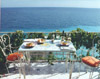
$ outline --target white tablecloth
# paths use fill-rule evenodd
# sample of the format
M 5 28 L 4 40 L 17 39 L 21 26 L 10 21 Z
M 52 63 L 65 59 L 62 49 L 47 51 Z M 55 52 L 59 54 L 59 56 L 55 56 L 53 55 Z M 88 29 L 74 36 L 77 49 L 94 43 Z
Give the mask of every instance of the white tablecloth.
M 37 39 L 25 39 L 22 45 L 20 46 L 19 51 L 23 51 L 34 52 L 39 52 L 37 51 L 42 52 L 76 52 L 76 50 L 72 43 L 70 42 L 68 46 L 60 46 L 61 40 L 55 40 L 53 44 L 51 41 L 52 40 L 47 40 L 43 43 L 45 44 L 37 44 L 36 41 L 37 43 Z M 25 44 L 29 42 L 35 42 L 36 44 L 34 47 L 30 48 L 25 48 Z

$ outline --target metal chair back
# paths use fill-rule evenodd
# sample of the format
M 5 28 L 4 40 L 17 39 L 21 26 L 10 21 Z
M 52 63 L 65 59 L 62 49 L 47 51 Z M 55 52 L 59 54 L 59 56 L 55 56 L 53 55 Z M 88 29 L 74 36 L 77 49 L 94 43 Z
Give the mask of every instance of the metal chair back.
M 9 35 L 5 34 L 6 35 L 1 35 L 0 38 L 0 48 L 4 56 L 7 56 L 7 54 L 11 53 L 12 53 L 10 41 L 10 39 Z M 8 53 L 8 52 L 9 52 L 9 53 Z

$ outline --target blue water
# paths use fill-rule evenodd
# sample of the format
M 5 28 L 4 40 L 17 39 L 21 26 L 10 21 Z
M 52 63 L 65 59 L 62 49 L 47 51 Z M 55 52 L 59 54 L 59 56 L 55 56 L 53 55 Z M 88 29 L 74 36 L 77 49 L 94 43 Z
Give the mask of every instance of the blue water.
M 22 30 L 26 32 L 35 32 L 33 31 L 38 32 L 36 31 L 41 32 L 49 32 L 57 30 L 61 30 L 60 31 L 64 30 L 70 32 L 68 31 L 75 30 L 77 28 L 81 28 L 85 30 L 85 31 L 94 32 L 100 32 L 100 9 L 92 8 L 58 8 L 60 7 L 56 8 L 52 7 L 52 8 L 49 7 L 45 8 L 47 7 L 42 8 L 38 7 L 39 8 L 1 8 L 1 26 L 0 31 L 5 32 L 12 32 L 18 30 Z

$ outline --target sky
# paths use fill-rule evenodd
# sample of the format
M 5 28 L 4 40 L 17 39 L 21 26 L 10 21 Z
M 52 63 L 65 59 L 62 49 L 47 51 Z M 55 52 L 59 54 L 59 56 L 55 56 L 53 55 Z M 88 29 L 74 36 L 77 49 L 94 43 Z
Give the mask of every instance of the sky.
M 100 0 L 1 0 L 1 7 L 76 7 L 91 8 L 100 8 Z

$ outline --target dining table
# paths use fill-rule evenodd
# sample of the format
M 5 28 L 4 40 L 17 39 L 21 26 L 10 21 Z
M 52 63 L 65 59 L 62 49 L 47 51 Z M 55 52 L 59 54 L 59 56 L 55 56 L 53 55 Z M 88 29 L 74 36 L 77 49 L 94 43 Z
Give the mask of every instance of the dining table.
M 27 59 L 27 62 L 30 64 L 31 55 L 29 54 L 36 52 L 34 53 L 38 52 L 36 53 L 41 52 L 39 53 L 44 52 L 45 54 L 49 54 L 49 52 L 67 52 L 68 54 L 66 57 L 66 64 L 67 64 L 69 57 L 70 59 L 69 55 L 71 54 L 75 55 L 76 53 L 76 49 L 71 41 L 66 41 L 67 43 L 67 45 L 63 45 L 61 44 L 62 40 L 55 40 L 47 39 L 42 43 L 38 43 L 38 40 L 40 39 L 24 39 L 23 43 L 21 45 L 18 50 L 19 53 L 23 53 L 23 55 L 25 55 Z M 26 79 L 25 66 L 21 68 L 20 69 L 20 73 L 22 68 L 23 74 L 22 72 L 24 79 Z M 72 73 L 72 68 L 73 70 L 72 66 L 73 68 L 73 62 L 70 68 L 69 77 L 69 79 L 71 79 Z M 34 46 L 29 48 L 25 47 L 28 43 L 34 43 Z M 21 66 L 23 62 L 22 61 L 21 59 L 20 61 L 20 66 Z M 67 69 L 67 66 L 66 67 Z

